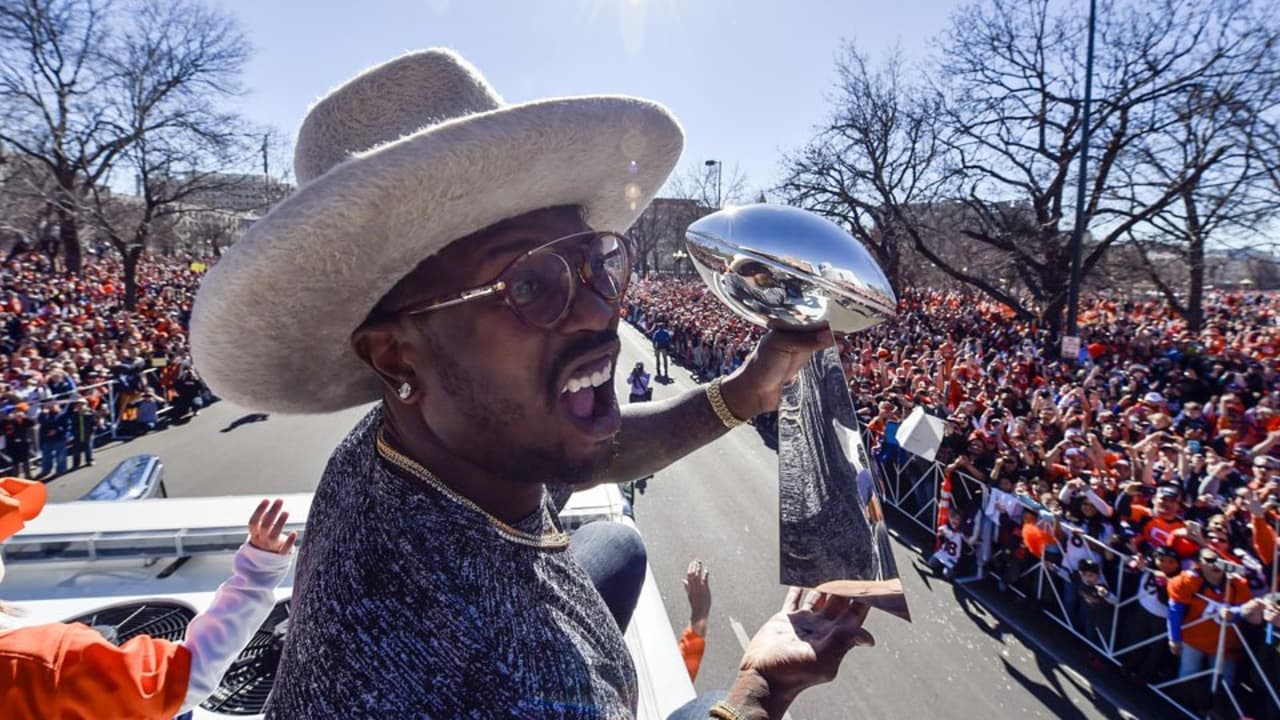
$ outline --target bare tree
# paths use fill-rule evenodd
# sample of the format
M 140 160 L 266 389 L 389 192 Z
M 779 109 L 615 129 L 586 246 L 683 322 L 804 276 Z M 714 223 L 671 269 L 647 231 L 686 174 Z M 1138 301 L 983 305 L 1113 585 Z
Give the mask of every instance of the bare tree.
M 669 197 L 694 200 L 707 209 L 715 209 L 718 201 L 720 206 L 744 204 L 754 201 L 746 176 L 737 164 L 727 169 L 701 163 L 688 165 L 683 171 L 676 174 L 669 180 L 664 194 Z
M 180 216 L 203 209 L 190 202 L 193 197 L 238 185 L 243 179 L 224 170 L 245 167 L 257 154 L 257 140 L 237 116 L 219 110 L 216 101 L 238 90 L 237 79 L 249 49 L 242 33 L 231 19 L 194 0 L 148 0 L 135 8 L 134 23 L 117 37 L 111 56 L 112 71 L 124 93 L 118 100 L 123 128 L 133 140 L 122 152 L 120 166 L 135 178 L 139 193 L 131 213 L 108 212 L 108 194 L 101 183 L 90 188 L 90 209 L 97 224 L 123 259 L 126 308 L 134 309 L 137 298 L 136 270 L 140 259 L 157 229 L 168 225 L 171 232 Z
M 272 126 L 261 130 L 261 142 L 259 149 L 262 166 L 263 198 L 264 202 L 257 214 L 263 214 L 293 191 L 293 148 L 289 138 Z
M 954 183 L 950 190 L 973 210 L 961 233 L 1008 254 L 1048 323 L 1057 323 L 1066 300 L 1073 198 L 1072 174 L 1079 157 L 1087 7 L 1079 3 L 991 1 L 969 5 L 958 12 L 946 40 L 938 86 L 947 88 L 946 145 Z M 1152 139 L 1178 124 L 1179 111 L 1191 104 L 1188 98 L 1229 91 L 1249 73 L 1277 62 L 1273 42 L 1259 37 L 1274 33 L 1250 0 L 1161 0 L 1155 3 L 1118 0 L 1102 3 L 1098 13 L 1098 55 L 1094 68 L 1096 107 L 1084 220 L 1092 235 L 1082 267 L 1087 274 L 1113 244 L 1170 209 L 1224 157 L 1225 150 L 1213 150 L 1189 164 L 1180 164 L 1161 181 L 1148 174 L 1141 192 L 1132 192 L 1134 178 L 1148 159 Z M 1013 198 L 1027 212 L 1011 215 L 995 209 Z
M 51 256 L 56 255 L 57 241 L 55 227 L 50 178 L 44 167 L 35 165 L 25 156 L 4 153 L 0 147 L 0 254 L 9 257 L 38 248 Z
M 80 202 L 91 187 L 106 176 L 122 151 L 131 141 L 125 129 L 118 126 L 110 106 L 110 95 L 115 84 L 111 64 L 103 62 L 102 51 L 108 37 L 106 17 L 108 3 L 97 0 L 0 0 L 0 123 L 0 142 L 45 168 L 53 182 L 51 198 L 67 270 L 75 274 L 80 268 Z
M 683 247 L 684 233 L 690 223 L 712 210 L 694 200 L 679 198 L 655 198 L 627 232 L 636 258 L 637 269 L 642 276 L 661 268 L 660 257 L 669 256 Z
M 928 247 L 921 236 L 930 232 L 930 223 L 936 214 L 930 208 L 939 176 L 939 145 L 934 124 L 941 100 L 928 88 L 912 85 L 906 79 L 909 72 L 899 52 L 892 52 L 881 66 L 873 68 L 852 44 L 846 44 L 837 63 L 838 78 L 832 114 L 811 143 L 786 159 L 787 175 L 778 189 L 789 203 L 819 212 L 847 228 L 871 251 L 895 289 L 902 289 L 902 257 L 908 246 Z
M 80 230 L 87 217 L 104 214 L 86 206 L 115 180 L 128 184 L 142 165 L 152 177 L 184 167 L 171 156 L 166 170 L 156 153 L 172 156 L 172 136 L 225 135 L 226 128 L 208 124 L 212 100 L 238 91 L 238 73 L 250 49 L 235 21 L 196 0 L 135 0 L 114 4 L 107 0 L 0 0 L 0 143 L 48 171 L 55 223 L 68 273 L 78 273 L 81 263 Z M 217 121 L 232 120 L 224 114 Z
M 1131 230 L 1129 236 L 1151 281 L 1192 330 L 1199 330 L 1203 320 L 1206 251 L 1215 239 L 1251 240 L 1263 236 L 1280 212 L 1280 197 L 1266 181 L 1280 151 L 1269 141 L 1265 119 L 1280 111 L 1280 66 L 1273 62 L 1252 72 L 1235 74 L 1230 85 L 1201 91 L 1196 88 L 1179 99 L 1181 105 L 1168 108 L 1176 120 L 1144 140 L 1133 168 L 1122 168 L 1128 181 L 1120 187 L 1126 196 L 1156 193 L 1172 185 L 1180 185 L 1176 201 Z M 1176 256 L 1181 274 L 1170 276 L 1168 265 L 1157 260 L 1160 256 Z M 1240 52 L 1241 60 L 1251 62 L 1260 56 L 1259 48 L 1245 48 Z M 1280 39 L 1259 34 L 1249 38 L 1270 45 Z M 1190 182 L 1178 183 L 1178 177 L 1202 168 Z
M 638 268 L 642 274 L 661 267 L 660 257 L 672 257 L 671 267 L 678 270 L 675 253 L 684 251 L 684 238 L 687 227 L 699 218 L 716 210 L 717 194 L 722 205 L 734 205 L 752 202 L 745 175 L 736 164 L 724 176 L 723 169 L 699 164 L 691 165 L 671 177 L 662 192 L 662 197 L 656 198 L 627 232 L 636 254 Z
M 1037 316 L 1056 328 L 1067 300 L 1076 172 L 1081 152 L 1087 5 L 1059 0 L 974 0 L 956 11 L 938 59 L 910 75 L 895 53 L 876 69 L 852 46 L 842 55 L 832 115 L 810 145 L 792 157 L 783 190 L 790 200 L 837 218 L 866 243 L 891 276 L 898 278 L 905 246 L 950 277 L 980 289 L 1025 317 Z M 1085 199 L 1086 253 L 1082 266 L 1087 277 L 1115 243 L 1135 237 L 1154 238 L 1156 228 L 1185 227 L 1187 197 L 1217 198 L 1242 182 L 1257 183 L 1258 156 L 1267 145 L 1238 131 L 1246 119 L 1275 113 L 1255 101 L 1279 63 L 1273 20 L 1260 10 L 1261 0 L 1104 0 L 1099 6 L 1094 81 L 1095 107 Z M 1260 222 L 1261 215 L 1232 199 L 1213 212 L 1220 222 Z M 912 75 L 929 78 L 929 87 L 903 80 Z M 1200 144 L 1184 142 L 1190 132 Z

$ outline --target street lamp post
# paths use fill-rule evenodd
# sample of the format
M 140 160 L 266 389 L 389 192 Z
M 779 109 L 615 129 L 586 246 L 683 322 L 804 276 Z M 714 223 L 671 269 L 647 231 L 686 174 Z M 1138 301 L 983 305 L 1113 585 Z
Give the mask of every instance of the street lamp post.
M 716 170 L 716 208 L 720 209 L 722 203 L 721 194 L 721 181 L 722 163 L 717 160 L 708 160 L 703 164 L 709 168 L 714 166 Z

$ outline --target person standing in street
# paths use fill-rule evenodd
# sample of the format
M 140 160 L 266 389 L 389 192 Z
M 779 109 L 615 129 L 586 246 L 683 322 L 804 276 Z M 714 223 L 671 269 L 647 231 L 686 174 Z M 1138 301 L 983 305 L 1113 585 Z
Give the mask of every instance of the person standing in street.
M 673 334 L 668 330 L 665 322 L 659 322 L 658 327 L 653 333 L 652 338 L 655 356 L 655 369 L 656 377 L 661 380 L 670 380 L 669 371 L 669 352 Z
M 93 466 L 93 444 L 98 425 L 96 413 L 90 408 L 86 399 L 78 397 L 73 403 L 70 416 L 71 456 L 73 468 L 79 468 L 82 463 L 87 466 Z
M 6 451 L 13 463 L 13 472 L 19 477 L 25 479 L 32 478 L 31 456 L 32 448 L 37 447 L 39 442 L 36 422 L 30 417 L 26 403 L 18 403 L 7 415 L 2 426 L 5 439 Z
M 41 453 L 41 470 L 40 475 L 46 482 L 53 477 L 64 474 L 67 470 L 67 445 L 70 427 L 70 416 L 58 402 L 49 402 L 42 407 L 39 417 L 39 438 Z
M 646 402 L 652 399 L 652 388 L 650 382 L 650 375 L 645 371 L 643 362 L 637 362 L 627 379 L 630 392 L 629 397 L 629 403 Z

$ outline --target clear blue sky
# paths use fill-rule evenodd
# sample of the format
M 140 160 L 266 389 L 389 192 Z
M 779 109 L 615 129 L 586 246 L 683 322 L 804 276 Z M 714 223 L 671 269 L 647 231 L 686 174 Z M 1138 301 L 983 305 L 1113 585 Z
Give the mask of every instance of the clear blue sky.
M 436 46 L 453 47 L 475 64 L 509 103 L 560 95 L 620 92 L 652 99 L 670 106 L 686 130 L 686 150 L 680 168 L 718 158 L 727 171 L 738 165 L 752 189 L 770 186 L 778 180 L 781 153 L 804 143 L 827 112 L 826 98 L 834 81 L 834 59 L 846 38 L 876 56 L 898 44 L 911 60 L 927 57 L 958 0 L 468 0 L 216 0 L 241 20 L 256 50 L 243 80 L 248 91 L 241 108 L 252 121 L 273 125 L 292 140 L 307 106 L 322 94 L 364 68 L 408 50 Z

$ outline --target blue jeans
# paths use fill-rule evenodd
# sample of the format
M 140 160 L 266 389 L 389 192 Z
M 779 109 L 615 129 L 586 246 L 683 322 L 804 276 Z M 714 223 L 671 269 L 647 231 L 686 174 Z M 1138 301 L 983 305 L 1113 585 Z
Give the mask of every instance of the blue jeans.
M 41 448 L 42 453 L 41 466 L 41 475 L 48 475 L 56 467 L 58 475 L 67 472 L 67 445 L 65 440 L 42 443 Z
M 585 525 L 574 532 L 570 546 L 574 559 L 588 574 L 621 630 L 625 632 L 638 601 L 647 566 L 647 557 L 641 536 L 631 527 L 618 522 L 596 521 Z M 725 698 L 727 693 L 723 691 L 713 691 L 699 696 L 679 708 L 669 716 L 667 720 L 706 720 L 711 706 Z
M 646 572 L 647 556 L 642 539 L 634 529 L 619 522 L 596 521 L 588 523 L 574 532 L 569 549 L 578 565 L 587 573 L 621 630 L 625 632 L 637 603 Z
M 1210 668 L 1216 659 L 1215 655 L 1208 654 L 1184 644 L 1179 657 L 1179 678 L 1187 677 L 1200 671 Z M 1234 684 L 1238 663 L 1238 659 L 1223 658 L 1221 681 L 1228 685 Z
M 727 691 L 713 691 L 698 696 L 676 710 L 668 716 L 667 720 L 704 720 L 709 717 L 710 708 L 727 697 Z

